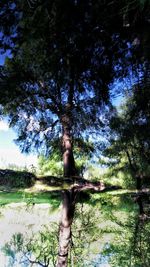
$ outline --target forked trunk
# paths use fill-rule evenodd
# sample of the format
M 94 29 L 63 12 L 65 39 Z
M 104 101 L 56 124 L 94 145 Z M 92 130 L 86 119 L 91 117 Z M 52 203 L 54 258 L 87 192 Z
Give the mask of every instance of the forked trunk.
M 64 190 L 63 193 L 63 197 L 62 212 L 60 225 L 59 230 L 59 249 L 57 261 L 56 267 L 66 267 L 68 262 L 68 254 L 71 242 L 71 226 L 73 221 L 75 206 L 75 195 L 76 195 L 73 189 L 69 190 Z M 73 155 L 73 150 L 71 134 L 70 123 L 69 119 L 66 115 L 62 118 L 63 132 L 62 144 L 63 150 L 63 154 L 64 172 L 64 176 L 66 177 L 70 177 L 70 178 L 76 174 L 75 163 Z

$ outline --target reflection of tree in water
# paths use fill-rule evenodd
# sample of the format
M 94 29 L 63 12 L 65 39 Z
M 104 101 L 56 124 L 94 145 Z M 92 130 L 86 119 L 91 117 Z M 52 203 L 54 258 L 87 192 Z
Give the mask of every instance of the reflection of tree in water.
M 70 257 L 70 262 L 71 266 L 89 266 L 91 260 L 90 255 L 94 253 L 95 249 L 94 242 L 95 242 L 100 238 L 101 234 L 101 233 L 100 229 L 98 225 L 99 219 L 100 214 L 94 209 L 89 205 L 85 204 L 78 204 L 76 208 L 75 220 L 74 221 L 72 229 L 72 244 L 73 244 Z
M 136 266 L 140 266 L 149 267 L 150 265 L 150 227 L 149 201 L 149 196 L 144 193 L 139 193 L 137 199 L 137 203 L 139 208 L 139 212 L 138 213 L 135 221 L 135 225 L 133 239 L 133 252 L 131 260 L 135 265 Z
M 111 267 L 150 267 L 150 224 L 148 207 L 149 209 L 149 200 L 144 194 L 133 194 L 133 199 L 130 195 L 115 196 L 103 195 L 96 194 L 91 197 L 91 200 L 88 199 L 88 203 L 77 204 L 74 220 L 72 228 L 72 233 L 70 245 L 71 247 L 68 259 L 68 266 L 75 267 L 98 266 L 104 262 L 104 258 L 109 263 Z M 56 266 L 56 260 L 58 252 L 58 225 L 52 224 L 41 232 L 29 240 L 20 234 L 16 234 L 10 243 L 5 245 L 4 251 L 11 257 L 11 266 L 15 266 L 15 256 L 19 255 L 21 260 L 20 262 L 20 266 L 41 266 L 45 267 L 52 266 Z M 134 197 L 136 203 L 132 202 Z
M 148 197 L 144 194 L 137 193 L 135 199 L 137 206 L 137 210 L 130 216 L 128 221 L 122 224 L 121 219 L 115 218 L 111 215 L 114 221 L 115 220 L 117 224 L 121 226 L 120 237 L 116 236 L 115 242 L 109 244 L 103 251 L 102 255 L 110 255 L 109 260 L 111 267 L 150 267 L 150 233 L 149 206 L 149 201 Z
M 5 245 L 3 249 L 6 255 L 10 257 L 10 266 L 16 266 L 15 264 L 19 262 L 20 266 L 41 266 L 45 267 L 52 266 L 56 266 L 56 262 L 58 253 L 58 224 L 51 224 L 46 228 L 38 234 L 33 236 L 29 239 L 25 237 L 19 233 L 15 234 L 10 242 Z M 96 218 L 99 214 L 96 215 L 89 205 L 83 205 L 78 204 L 76 209 L 75 218 L 73 224 L 72 235 L 70 245 L 71 247 L 68 259 L 68 266 L 83 266 L 83 262 L 88 256 L 89 251 L 90 247 L 90 243 L 98 239 L 100 232 L 96 224 Z
M 57 233 L 56 224 L 51 224 L 51 230 L 45 227 L 41 232 L 35 235 L 34 235 L 30 238 L 26 238 L 23 234 L 17 233 L 13 236 L 11 241 L 4 246 L 3 251 L 4 251 L 6 255 L 10 257 L 10 266 L 16 267 L 16 264 L 20 264 L 19 266 L 27 267 L 28 266 L 44 266 L 42 267 L 55 266 L 56 264 L 57 246 L 58 238 Z

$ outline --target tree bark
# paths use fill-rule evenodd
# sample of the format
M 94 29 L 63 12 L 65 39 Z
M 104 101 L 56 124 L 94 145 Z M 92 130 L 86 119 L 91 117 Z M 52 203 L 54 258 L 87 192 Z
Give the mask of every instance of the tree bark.
M 63 155 L 64 173 L 64 177 L 68 177 L 75 176 L 76 174 L 75 163 L 73 153 L 73 148 L 71 132 L 71 124 L 70 117 L 68 115 L 64 115 L 62 118 L 63 134 L 62 141 Z
M 75 201 L 76 193 L 73 188 L 72 189 L 63 191 L 63 198 L 62 211 L 61 220 L 59 228 L 59 249 L 57 261 L 56 267 L 66 267 L 68 263 L 68 254 L 70 246 L 71 240 L 71 227 L 73 220 L 75 208 Z M 76 173 L 75 164 L 73 153 L 73 148 L 71 132 L 71 125 L 70 118 L 67 114 L 62 117 L 63 134 L 62 141 L 63 155 L 64 173 L 64 177 L 70 177 L 75 176 Z
M 66 267 L 68 263 L 68 253 L 70 248 L 71 242 L 71 227 L 73 220 L 75 208 L 75 198 L 76 194 L 73 189 L 69 190 L 65 190 L 63 193 L 63 203 L 61 220 L 59 230 L 59 249 L 57 261 L 57 267 Z

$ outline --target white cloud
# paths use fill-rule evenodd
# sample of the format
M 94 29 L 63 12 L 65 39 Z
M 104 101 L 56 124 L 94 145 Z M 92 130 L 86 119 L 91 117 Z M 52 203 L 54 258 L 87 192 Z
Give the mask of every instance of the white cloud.
M 23 166 L 21 167 L 27 166 L 27 167 L 32 165 L 37 166 L 37 156 L 30 154 L 31 155 L 22 154 L 19 149 L 14 143 L 13 141 L 16 137 L 16 135 L 9 127 L 6 121 L 2 120 L 0 120 L 0 168 L 4 168 L 8 166 L 10 164 L 14 164 L 18 166 Z M 4 132 L 8 133 L 6 135 L 1 133 Z
M 15 165 L 24 167 L 26 166 L 28 167 L 32 165 L 37 166 L 37 156 L 33 155 L 25 155 L 21 153 L 17 147 L 12 149 L 11 148 L 7 149 L 9 148 L 1 149 L 0 147 L 0 168 L 2 168 L 6 167 L 10 164 L 15 164 Z
M 5 121 L 1 120 L 0 121 L 0 131 L 8 131 L 9 129 L 8 125 Z

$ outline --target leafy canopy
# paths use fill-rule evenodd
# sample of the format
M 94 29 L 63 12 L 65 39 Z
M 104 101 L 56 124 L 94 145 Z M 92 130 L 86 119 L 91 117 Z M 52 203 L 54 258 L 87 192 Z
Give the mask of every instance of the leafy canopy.
M 141 5 L 140 1 L 135 1 L 134 7 L 132 2 L 120 1 L 109 1 L 106 3 L 103 1 L 73 1 L 69 0 L 61 1 L 22 1 L 18 0 L 14 1 L 8 1 L 1 1 L 0 26 L 1 33 L 0 38 L 0 47 L 2 51 L 10 50 L 11 56 L 5 62 L 5 66 L 1 68 L 0 75 L 0 103 L 3 107 L 2 114 L 9 114 L 10 125 L 16 128 L 18 132 L 18 141 L 22 149 L 28 151 L 33 147 L 44 150 L 52 145 L 51 140 L 55 140 L 60 137 L 62 129 L 63 118 L 69 118 L 69 125 L 73 136 L 77 137 L 81 136 L 85 138 L 87 131 L 92 133 L 94 128 L 99 131 L 101 124 L 101 113 L 104 107 L 104 103 L 109 103 L 110 86 L 116 78 L 128 75 L 129 67 L 131 62 L 137 67 L 143 59 L 140 52 L 140 46 L 144 39 L 141 35 L 141 28 L 148 23 L 147 16 L 147 0 Z M 135 39 L 132 26 L 134 30 L 135 35 L 140 34 L 140 42 L 132 43 Z M 135 20 L 130 19 L 135 15 Z M 137 54 L 139 61 L 137 64 Z

